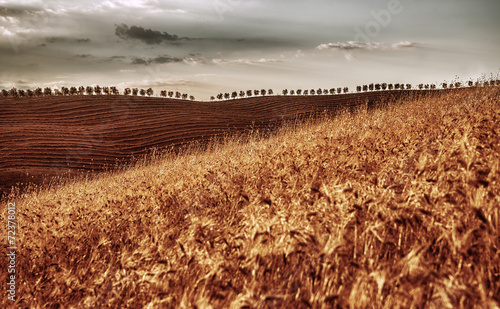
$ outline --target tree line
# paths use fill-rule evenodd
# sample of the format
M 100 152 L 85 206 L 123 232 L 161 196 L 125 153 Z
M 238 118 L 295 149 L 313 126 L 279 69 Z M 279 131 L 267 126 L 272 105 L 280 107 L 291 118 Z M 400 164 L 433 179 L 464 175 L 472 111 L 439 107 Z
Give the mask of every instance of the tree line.
M 98 85 L 96 86 L 64 87 L 53 89 L 51 87 L 39 88 L 39 87 L 34 90 L 28 89 L 27 90 L 12 88 L 10 90 L 2 89 L 0 92 L 0 97 L 30 97 L 53 96 L 62 96 L 85 95 L 121 95 L 119 94 L 138 96 L 138 95 L 150 97 L 154 95 L 154 90 L 151 88 L 146 89 L 132 88 L 125 88 L 122 94 L 116 87 L 101 87 Z M 162 90 L 160 96 L 187 100 L 188 98 L 191 100 L 195 100 L 194 96 L 184 93 Z
M 220 93 L 214 96 L 209 97 L 211 101 L 220 100 L 225 100 L 256 96 L 274 95 L 273 89 L 266 90 L 262 89 L 260 90 L 234 91 L 230 93 Z M 301 90 L 303 89 L 292 90 L 284 89 L 281 93 L 284 95 L 332 95 L 336 94 L 349 93 L 349 87 L 338 87 L 340 88 L 321 89 L 323 88 L 313 89 L 309 89 Z M 409 90 L 414 89 L 412 84 L 396 83 L 395 84 L 389 83 L 372 83 L 370 84 L 356 87 L 357 92 L 377 91 L 386 90 Z M 493 80 L 489 81 L 477 82 L 470 81 L 466 84 L 470 87 L 491 86 L 500 85 L 500 80 Z M 460 82 L 453 82 L 449 83 L 445 82 L 440 84 L 443 89 L 448 89 L 459 88 L 464 85 Z M 422 90 L 433 90 L 437 89 L 437 84 L 418 84 L 415 89 Z
M 54 89 L 49 87 L 41 88 L 39 87 L 34 90 L 28 89 L 27 90 L 12 88 L 10 90 L 2 89 L 0 92 L 0 97 L 30 97 L 53 96 L 88 95 L 116 95 L 153 96 L 154 92 L 152 88 L 145 89 L 133 88 L 125 88 L 122 94 L 116 87 L 102 87 L 98 86 L 63 87 Z M 225 100 L 256 96 L 274 95 L 273 89 L 255 89 L 257 90 L 237 91 L 230 93 L 220 93 L 215 96 L 210 97 L 210 101 L 221 100 Z M 303 89 L 291 90 L 285 89 L 281 91 L 282 95 L 320 95 L 349 93 L 349 87 L 337 87 L 339 88 L 321 89 Z M 412 84 L 396 83 L 372 83 L 370 84 L 356 87 L 356 92 L 361 92 L 387 90 L 409 90 L 413 89 Z M 177 91 L 173 91 L 161 90 L 159 96 L 194 101 L 196 97 Z M 469 87 L 494 86 L 495 85 L 500 86 L 500 80 L 492 79 L 488 81 L 468 81 L 466 85 Z M 450 89 L 463 87 L 462 82 L 445 82 L 440 84 L 443 89 Z M 414 89 L 425 90 L 436 90 L 437 84 L 420 84 Z

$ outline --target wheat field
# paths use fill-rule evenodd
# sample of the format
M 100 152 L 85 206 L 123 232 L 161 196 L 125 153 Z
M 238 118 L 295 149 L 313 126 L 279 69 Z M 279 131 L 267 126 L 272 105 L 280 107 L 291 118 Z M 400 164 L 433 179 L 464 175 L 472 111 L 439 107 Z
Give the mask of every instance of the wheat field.
M 268 139 L 256 133 L 245 138 L 235 137 L 212 143 L 207 149 L 191 148 L 180 154 L 159 153 L 147 161 L 118 172 L 111 172 L 8 198 L 16 204 L 19 212 L 18 271 L 20 281 L 15 304 L 1 298 L 5 306 L 39 308 L 466 308 L 500 308 L 500 115 L 499 86 L 450 91 L 435 97 L 408 98 L 374 109 L 361 108 L 290 124 Z M 2 211 L 1 224 L 6 227 L 6 211 Z M 6 272 L 1 271 L 4 283 Z

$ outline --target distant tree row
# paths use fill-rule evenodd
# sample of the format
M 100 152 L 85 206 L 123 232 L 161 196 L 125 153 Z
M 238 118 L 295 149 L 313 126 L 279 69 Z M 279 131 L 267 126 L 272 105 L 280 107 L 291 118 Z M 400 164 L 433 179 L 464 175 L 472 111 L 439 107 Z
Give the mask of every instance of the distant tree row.
M 213 101 L 217 98 L 219 100 L 228 99 L 233 98 L 231 99 L 235 99 L 239 97 L 242 98 L 246 96 L 247 97 L 257 96 L 260 95 L 265 96 L 266 94 L 271 95 L 275 94 L 274 93 L 272 89 L 264 90 L 266 89 L 263 89 L 259 90 L 252 90 L 242 91 L 236 92 L 238 91 L 234 91 L 231 93 L 220 93 L 215 96 L 211 96 L 209 100 Z
M 212 102 L 216 99 L 221 100 L 226 99 L 224 100 L 248 97 L 257 96 L 273 95 L 274 91 L 271 89 L 266 90 L 262 89 L 260 90 L 234 91 L 231 93 L 219 93 L 218 95 L 209 97 Z M 303 89 L 292 90 L 284 89 L 282 92 L 283 95 L 312 95 L 319 94 L 317 95 L 326 94 L 335 94 L 336 92 L 339 94 L 343 92 L 347 94 L 349 90 L 347 86 L 343 88 L 331 88 L 330 90 L 326 89 L 321 89 L 301 90 Z
M 188 94 L 184 93 L 181 93 L 177 91 L 174 93 L 173 91 L 169 91 L 163 90 L 159 94 L 163 97 L 168 97 L 172 98 L 174 97 L 178 99 L 184 99 L 184 100 L 188 99 Z M 195 97 L 191 95 L 189 98 L 191 100 L 195 100 Z
M 468 87 L 479 87 L 484 86 L 482 87 L 493 86 L 500 86 L 500 80 L 493 80 L 480 82 L 478 81 L 474 82 L 471 80 L 467 82 Z M 449 83 L 451 84 L 443 83 L 442 84 L 442 88 L 445 89 L 449 88 L 449 89 L 462 87 L 462 83 L 460 82 L 457 82 L 453 83 Z
M 343 87 L 345 88 L 334 88 L 326 89 L 318 88 L 317 90 L 313 89 L 308 90 L 308 89 L 303 90 L 301 89 L 293 90 L 288 91 L 288 89 L 284 89 L 282 92 L 283 95 L 320 95 L 324 94 L 325 95 L 329 94 L 332 95 L 336 93 L 339 94 L 343 93 L 347 93 L 349 92 L 349 88 L 347 87 Z
M 89 86 L 85 87 L 81 86 L 77 88 L 75 87 L 62 87 L 59 89 L 53 89 L 49 87 L 41 88 L 37 88 L 34 90 L 29 89 L 25 90 L 13 88 L 9 90 L 4 89 L 0 91 L 0 97 L 26 97 L 57 96 L 82 95 L 119 95 L 120 91 L 115 87 L 101 87 L 98 85 L 93 87 Z M 154 92 L 152 88 L 145 89 L 133 88 L 125 88 L 122 95 L 130 95 L 153 96 Z M 172 91 L 161 90 L 161 97 L 174 97 L 174 92 Z M 189 94 L 182 94 L 179 92 L 175 92 L 175 98 L 181 99 L 187 99 Z M 194 96 L 189 96 L 189 100 L 195 100 Z
M 374 84 L 372 83 L 368 85 L 358 86 L 356 87 L 356 91 L 359 92 L 364 91 L 364 92 L 368 91 L 393 90 L 403 90 L 408 89 L 406 90 L 412 89 L 412 85 L 410 84 L 397 83 L 395 84 L 389 83 L 391 84 L 385 83 L 378 83 Z
M 49 87 L 23 90 L 14 88 L 8 90 L 2 89 L 0 92 L 0 97 L 32 97 L 49 96 L 53 95 L 58 96 L 81 95 L 119 95 L 120 91 L 115 87 L 102 87 L 98 86 L 63 87 L 54 89 Z M 260 90 L 234 91 L 231 93 L 220 93 L 215 96 L 210 97 L 210 101 L 219 100 L 224 100 L 256 96 L 274 95 L 273 89 L 262 89 Z M 320 95 L 348 93 L 349 87 L 326 89 L 318 88 L 317 90 L 313 89 L 282 90 L 282 95 Z M 356 92 L 361 92 L 387 90 L 411 90 L 413 85 L 400 83 L 391 84 L 383 83 L 370 84 L 356 87 Z M 122 95 L 145 96 L 153 96 L 154 92 L 152 88 L 145 89 L 133 88 L 125 88 Z M 186 100 L 195 100 L 194 96 L 179 92 L 161 90 L 159 96 Z M 492 79 L 488 81 L 478 81 L 474 82 L 471 80 L 467 82 L 467 87 L 495 86 L 494 85 L 500 86 L 500 80 Z M 463 86 L 462 82 L 445 82 L 440 84 L 443 89 L 448 89 L 459 88 Z M 420 84 L 416 86 L 420 90 L 433 90 L 437 88 L 436 84 Z
M 234 91 L 231 93 L 219 93 L 218 95 L 209 97 L 211 101 L 218 100 L 224 100 L 256 96 L 260 95 L 262 96 L 274 94 L 272 89 L 267 90 L 263 89 L 261 90 Z M 284 89 L 282 92 L 283 95 L 323 95 L 331 94 L 329 95 L 348 93 L 349 89 L 348 87 L 340 88 L 321 89 L 323 88 L 314 89 L 310 89 L 301 90 L 303 89 L 292 90 Z M 389 83 L 370 83 L 372 84 L 355 87 L 357 92 L 377 91 L 384 90 L 410 90 L 413 88 L 412 84 L 396 83 L 395 84 Z M 500 80 L 491 80 L 493 81 L 478 82 L 474 83 L 471 81 L 467 82 L 469 87 L 477 86 L 500 85 Z M 418 84 L 418 90 L 434 90 L 437 88 L 436 84 Z M 457 82 L 449 84 L 445 83 L 441 84 L 443 89 L 452 88 L 461 88 L 463 83 Z

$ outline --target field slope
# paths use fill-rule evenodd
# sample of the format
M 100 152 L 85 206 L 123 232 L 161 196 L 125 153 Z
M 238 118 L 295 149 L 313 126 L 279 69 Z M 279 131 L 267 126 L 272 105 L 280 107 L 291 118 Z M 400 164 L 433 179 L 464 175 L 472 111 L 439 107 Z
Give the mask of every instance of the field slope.
M 151 148 L 178 147 L 192 141 L 206 142 L 215 135 L 233 134 L 253 128 L 272 132 L 280 122 L 294 117 L 326 110 L 331 111 L 341 107 L 356 106 L 367 102 L 373 104 L 390 100 L 395 96 L 405 96 L 412 92 L 401 91 L 399 92 L 380 92 L 329 96 L 280 96 L 258 97 L 220 102 L 197 102 L 171 99 L 127 96 L 76 96 L 24 98 L 20 99 L 0 98 L 0 192 L 7 193 L 16 184 L 32 182 L 38 184 L 49 181 L 51 176 L 104 170 L 115 167 L 118 161 L 124 163 L 144 154 Z
M 370 110 L 362 109 L 288 128 L 267 139 L 255 139 L 245 143 L 234 141 L 212 146 L 206 151 L 156 158 L 152 163 L 51 189 L 10 199 L 17 204 L 19 229 L 17 262 L 19 279 L 17 303 L 11 304 L 1 297 L 0 306 L 25 307 L 206 308 L 499 308 L 500 302 L 500 91 L 497 87 L 448 92 L 436 97 L 421 98 Z M 2 204 L 1 225 L 6 227 L 5 208 Z M 6 271 L 1 271 L 0 281 L 6 282 Z

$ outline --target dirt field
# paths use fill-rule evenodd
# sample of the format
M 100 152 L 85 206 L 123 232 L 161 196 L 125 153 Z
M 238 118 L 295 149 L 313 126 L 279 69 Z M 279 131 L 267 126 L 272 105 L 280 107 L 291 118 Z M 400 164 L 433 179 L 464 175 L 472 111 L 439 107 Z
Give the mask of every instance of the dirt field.
M 212 144 L 207 149 L 155 156 L 150 162 L 117 172 L 105 172 L 95 177 L 34 193 L 9 197 L 8 202 L 16 204 L 17 227 L 16 244 L 16 303 L 0 297 L 0 307 L 25 308 L 359 308 L 500 308 L 500 87 L 489 87 L 443 92 L 438 96 L 407 100 L 378 108 L 361 107 L 354 113 L 349 111 L 287 127 L 267 139 L 256 136 Z M 147 146 L 203 136 L 209 130 L 245 123 L 257 115 L 259 120 L 272 120 L 273 103 L 261 103 L 267 112 L 256 108 L 248 114 L 243 105 L 258 106 L 258 99 L 229 103 L 206 103 L 206 111 L 220 109 L 220 118 L 210 118 L 191 106 L 191 112 L 183 113 L 177 102 L 147 99 L 149 105 L 157 108 L 141 115 L 140 103 L 119 122 L 119 113 L 103 104 L 90 120 L 89 103 L 81 102 L 86 116 L 65 106 L 67 98 L 60 98 L 60 105 L 44 116 L 42 107 L 38 117 L 34 109 L 6 109 L 12 117 L 17 113 L 37 124 L 38 131 L 13 119 L 11 137 L 18 133 L 16 153 L 28 148 L 22 156 L 45 168 L 52 160 L 40 150 L 47 146 L 53 155 L 64 161 L 62 140 L 78 146 L 85 127 L 102 128 L 94 132 L 109 132 L 100 143 L 89 144 L 100 150 L 88 155 L 103 165 L 111 154 L 126 155 L 139 149 L 136 144 Z M 150 132 L 169 117 L 197 120 L 189 124 L 175 120 L 191 133 L 172 134 L 169 129 Z M 32 141 L 26 131 L 58 137 L 53 146 L 47 138 Z M 22 167 L 24 161 L 9 156 L 2 164 Z M 0 225 L 7 227 L 7 203 L 2 203 Z M 102 123 L 103 111 L 116 118 L 114 124 Z M 294 105 L 310 111 L 304 102 L 315 102 L 309 97 Z M 0 282 L 7 282 L 6 266 L 1 265 Z M 322 107 L 334 98 L 314 97 L 328 101 L 309 104 Z M 43 120 L 52 123 L 52 130 L 42 129 Z M 223 112 L 225 104 L 234 108 L 233 114 Z M 77 118 L 87 126 L 71 127 Z M 2 115 L 2 127 L 6 126 L 8 116 Z M 53 117 L 57 109 L 65 116 Z M 7 255 L 7 249 L 3 245 L 0 254 Z M 133 117 L 135 126 L 126 126 Z
M 391 97 L 407 95 L 412 92 L 382 92 L 329 96 L 279 96 L 259 97 L 219 102 L 196 102 L 170 99 L 126 96 L 77 96 L 26 98 L 20 99 L 0 98 L 0 194 L 10 192 L 10 188 L 17 184 L 24 186 L 30 182 L 37 184 L 47 184 L 52 176 L 71 175 L 114 168 L 118 162 L 124 163 L 131 160 L 133 156 L 139 157 L 152 148 L 177 147 L 192 141 L 206 142 L 215 135 L 248 131 L 251 127 L 265 131 L 274 131 L 280 121 L 311 113 L 334 110 L 341 106 L 355 106 L 367 102 L 372 103 L 388 101 Z

